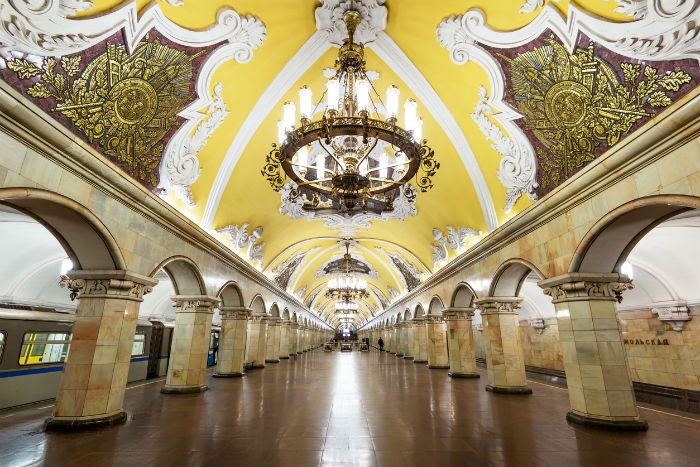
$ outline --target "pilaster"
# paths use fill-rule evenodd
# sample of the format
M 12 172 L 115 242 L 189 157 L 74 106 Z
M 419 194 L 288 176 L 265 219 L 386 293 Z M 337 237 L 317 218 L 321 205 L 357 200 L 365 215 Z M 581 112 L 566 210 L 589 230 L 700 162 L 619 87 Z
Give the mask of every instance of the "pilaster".
M 521 345 L 518 318 L 518 310 L 522 301 L 521 297 L 487 297 L 475 301 L 475 306 L 481 309 L 483 328 L 483 333 L 485 341 L 488 382 L 486 390 L 498 393 L 519 394 L 532 394 L 532 389 L 527 386 L 524 361 Z
M 446 336 L 446 325 L 441 315 L 437 315 L 429 314 L 425 321 L 427 339 L 428 361 L 428 368 L 435 369 L 449 369 L 449 363 Z
M 280 328 L 280 340 L 279 359 L 289 359 L 289 354 L 290 328 L 291 320 L 282 320 Z
M 403 342 L 402 323 L 398 323 L 393 326 L 395 341 L 394 348 L 396 357 L 403 357 Z
M 218 358 L 214 377 L 237 377 L 244 376 L 244 370 L 245 348 L 247 337 L 247 322 L 253 310 L 243 307 L 220 307 L 221 327 L 219 343 Z
M 145 294 L 150 292 L 157 281 L 125 270 L 106 271 L 102 270 L 79 270 L 71 273 L 68 287 L 78 299 L 75 322 L 73 326 L 71 346 L 58 390 L 53 417 L 47 420 L 45 428 L 49 430 L 62 430 L 79 429 L 121 423 L 126 420 L 123 403 L 140 304 Z
M 413 329 L 414 337 L 414 363 L 428 363 L 428 348 L 427 329 L 425 323 L 425 318 L 421 317 L 413 318 L 414 325 Z
M 212 323 L 213 309 L 221 301 L 216 297 L 201 295 L 178 295 L 171 298 L 174 305 L 177 309 L 175 326 L 173 332 L 169 363 L 165 386 L 160 391 L 165 394 L 176 394 L 201 392 L 207 389 L 205 383 L 210 336 Z
M 404 355 L 404 359 L 414 359 L 414 336 L 413 329 L 414 325 L 412 321 L 406 321 L 402 323 L 402 334 L 403 332 L 402 340 L 404 349 L 403 353 Z
M 629 285 L 629 278 L 616 273 L 570 273 L 538 282 L 545 294 L 550 295 L 556 310 L 560 341 L 571 407 L 567 420 L 588 426 L 595 426 L 623 430 L 646 431 L 647 423 L 639 417 L 625 353 L 615 311 L 615 302 L 621 300 L 621 294 Z
M 253 313 L 248 323 L 248 332 L 246 346 L 246 353 L 245 362 L 252 368 L 265 368 L 265 359 L 267 344 L 267 333 L 268 315 L 264 313 Z
M 475 308 L 456 308 L 452 307 L 443 311 L 443 316 L 447 324 L 447 333 L 449 362 L 450 368 L 449 376 L 461 378 L 479 378 L 480 376 L 476 369 L 476 363 L 474 349 L 474 343 L 472 331 L 472 318 Z
M 267 344 L 265 360 L 266 363 L 279 363 L 280 336 L 281 326 L 281 319 L 276 317 L 271 317 L 268 322 L 267 337 Z

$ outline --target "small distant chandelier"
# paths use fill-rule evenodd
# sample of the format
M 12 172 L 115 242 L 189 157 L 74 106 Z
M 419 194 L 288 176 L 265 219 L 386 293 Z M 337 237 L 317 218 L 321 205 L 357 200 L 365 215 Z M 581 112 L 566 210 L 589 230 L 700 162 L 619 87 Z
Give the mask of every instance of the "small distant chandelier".
M 335 308 L 336 313 L 340 313 L 344 314 L 355 313 L 359 310 L 359 305 L 355 302 L 350 301 L 348 302 L 340 302 L 336 303 Z
M 328 290 L 325 294 L 326 298 L 338 299 L 343 303 L 349 304 L 354 300 L 358 298 L 368 298 L 369 294 L 367 291 L 367 284 L 366 280 L 360 278 L 350 277 L 350 271 L 351 255 L 349 252 L 350 240 L 345 240 L 346 252 L 344 255 L 345 269 L 345 273 L 342 277 L 330 279 L 328 283 Z
M 288 178 L 296 183 L 289 196 L 291 202 L 304 194 L 311 196 L 311 207 L 318 208 L 322 199 L 331 199 L 331 205 L 340 213 L 352 214 L 360 208 L 366 213 L 370 204 L 373 211 L 392 211 L 394 199 L 402 194 L 413 200 L 416 190 L 398 190 L 422 170 L 421 176 L 416 177 L 416 183 L 423 193 L 433 186 L 431 178 L 439 168 L 432 149 L 422 139 L 422 120 L 416 116 L 417 102 L 409 98 L 405 105 L 404 129 L 397 125 L 399 90 L 395 85 L 388 88 L 385 107 L 366 71 L 363 44 L 354 42 L 354 33 L 362 18 L 357 10 L 349 9 L 343 16 L 349 36 L 340 48 L 335 66 L 335 75 L 326 83 L 326 90 L 316 106 L 312 105 L 312 91 L 304 85 L 299 92 L 300 125 L 295 127 L 296 107 L 291 101 L 284 104 L 283 118 L 278 127 L 280 145 L 273 144 L 262 172 L 275 191 L 280 191 Z M 316 112 L 324 112 L 320 119 L 312 120 Z M 379 111 L 382 107 L 386 110 L 384 118 L 380 117 Z M 324 110 L 322 100 L 327 97 Z

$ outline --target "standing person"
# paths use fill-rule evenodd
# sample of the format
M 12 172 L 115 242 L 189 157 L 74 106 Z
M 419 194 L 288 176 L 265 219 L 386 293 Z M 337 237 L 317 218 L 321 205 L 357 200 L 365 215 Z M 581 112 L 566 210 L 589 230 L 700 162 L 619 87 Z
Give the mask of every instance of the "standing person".
M 380 337 L 378 340 L 379 350 L 382 351 L 383 351 L 384 343 L 383 339 Z

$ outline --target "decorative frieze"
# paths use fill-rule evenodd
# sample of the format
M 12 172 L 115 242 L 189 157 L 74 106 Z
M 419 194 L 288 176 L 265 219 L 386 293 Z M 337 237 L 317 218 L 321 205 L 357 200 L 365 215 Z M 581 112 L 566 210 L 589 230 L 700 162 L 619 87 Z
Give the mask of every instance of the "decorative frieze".
M 474 314 L 474 308 L 469 307 L 461 308 L 452 307 L 444 310 L 443 312 L 443 316 L 446 321 L 459 320 L 470 320 Z
M 173 304 L 177 309 L 177 313 L 208 313 L 213 314 L 213 308 L 219 305 L 220 301 L 220 298 L 203 295 L 176 295 L 171 298 Z
M 485 297 L 487 298 L 475 300 L 474 303 L 481 311 L 481 315 L 496 314 L 517 314 L 521 306 L 522 298 L 520 297 Z
M 546 295 L 550 295 L 554 304 L 565 301 L 576 300 L 616 300 L 619 304 L 622 300 L 622 292 L 633 287 L 630 279 L 623 275 L 615 273 L 569 273 L 549 279 L 541 280 L 538 284 Z
M 78 270 L 73 272 L 68 276 L 61 276 L 60 286 L 70 290 L 70 300 L 86 298 L 126 299 L 141 302 L 145 294 L 152 292 L 152 287 L 159 282 L 148 277 L 125 271 L 100 271 Z
M 540 318 L 536 318 L 528 321 L 530 325 L 537 333 L 541 335 L 544 331 L 546 327 L 544 319 Z
M 658 315 L 658 319 L 663 322 L 670 324 L 672 326 L 673 330 L 678 332 L 682 331 L 686 322 L 691 320 L 690 312 L 688 307 L 684 305 L 674 305 L 676 306 L 654 307 L 652 309 L 652 313 Z
M 244 307 L 219 307 L 221 319 L 223 320 L 248 320 L 252 313 L 251 309 Z

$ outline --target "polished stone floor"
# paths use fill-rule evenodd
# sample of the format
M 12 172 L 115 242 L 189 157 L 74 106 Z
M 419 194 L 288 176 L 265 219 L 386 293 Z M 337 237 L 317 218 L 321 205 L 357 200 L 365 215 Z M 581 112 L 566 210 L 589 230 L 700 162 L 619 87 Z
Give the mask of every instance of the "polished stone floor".
M 700 466 L 700 421 L 692 414 L 670 413 L 648 406 L 639 410 L 650 426 L 647 433 L 622 433 L 583 428 L 565 422 L 569 399 L 563 389 L 532 382 L 533 395 L 502 395 L 485 392 L 485 373 L 479 380 L 449 379 L 446 370 L 428 370 L 427 366 L 377 351 L 344 353 L 316 351 L 251 372 L 244 378 L 227 379 L 206 378 L 210 391 L 194 395 L 161 395 L 162 380 L 137 384 L 128 389 L 124 405 L 130 417 L 125 425 L 75 433 L 42 433 L 42 421 L 51 414 L 52 406 L 45 404 L 0 412 L 0 466 L 196 466 L 200 465 L 285 466 L 471 466 Z

